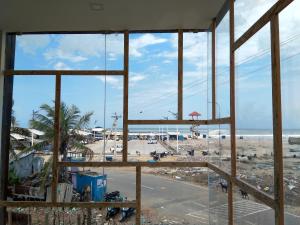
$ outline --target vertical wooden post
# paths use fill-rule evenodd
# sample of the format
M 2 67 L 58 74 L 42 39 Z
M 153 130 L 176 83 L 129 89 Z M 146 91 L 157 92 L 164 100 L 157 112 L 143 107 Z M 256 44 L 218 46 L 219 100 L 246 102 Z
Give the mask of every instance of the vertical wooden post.
M 176 119 L 181 120 L 183 119 L 183 32 L 184 31 L 180 30 L 178 32 L 178 118 Z
M 12 225 L 12 211 L 10 210 L 8 210 L 8 225 Z
M 141 223 L 141 166 L 137 166 L 136 169 L 136 225 L 140 225 Z
M 281 85 L 280 62 L 280 51 L 279 28 L 279 24 L 278 13 L 271 20 L 271 46 L 272 68 L 272 92 L 273 114 L 273 135 L 274 157 L 274 187 L 275 209 L 275 225 L 284 225 L 284 198 L 283 175 L 283 153 L 282 136 L 282 123 L 281 100 Z
M 123 162 L 127 162 L 128 150 L 128 97 L 129 77 L 129 33 L 127 30 L 124 34 L 124 69 L 123 94 Z
M 235 106 L 235 60 L 234 41 L 235 43 L 234 36 L 234 31 L 235 33 L 234 26 L 234 0 L 230 0 L 229 6 L 230 24 L 229 31 L 230 29 L 230 114 L 231 122 L 230 126 L 231 134 L 231 176 L 232 178 L 236 177 L 236 135 Z M 234 216 L 233 195 L 233 190 L 232 183 L 230 180 L 228 199 L 228 217 L 229 225 L 232 225 L 234 220 Z
M 49 213 L 47 211 L 45 214 L 45 225 L 49 225 Z
M 56 74 L 55 96 L 55 115 L 54 128 L 55 132 L 54 137 L 53 158 L 53 169 L 52 174 L 53 172 L 52 191 L 51 195 L 52 197 L 52 202 L 55 203 L 57 202 L 57 194 L 58 174 L 58 164 L 58 160 L 60 141 L 60 115 L 61 95 L 61 74 Z
M 12 106 L 13 90 L 13 86 L 14 76 L 2 77 L 1 98 L 1 108 L 2 112 L 1 127 L 1 138 L 0 161 L 0 201 L 7 201 L 8 172 L 9 174 L 9 156 L 10 140 L 11 118 Z M 1 69 L 14 69 L 15 51 L 15 47 L 16 39 L 15 35 L 6 35 L 4 32 L 1 36 Z M 5 221 L 6 215 L 6 207 L 0 207 L 0 222 Z
M 77 216 L 77 225 L 82 225 L 81 220 L 81 215 L 79 213 Z
M 212 38 L 212 48 L 211 57 L 212 63 L 211 61 L 212 69 L 212 120 L 215 120 L 216 118 L 216 56 L 216 36 L 215 32 L 216 26 L 216 19 L 214 19 L 211 26 Z

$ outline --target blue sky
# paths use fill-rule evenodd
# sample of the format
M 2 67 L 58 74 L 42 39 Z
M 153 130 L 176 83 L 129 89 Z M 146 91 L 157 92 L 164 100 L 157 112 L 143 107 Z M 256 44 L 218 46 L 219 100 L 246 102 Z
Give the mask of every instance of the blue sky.
M 166 116 L 173 118 L 168 111 L 177 112 L 177 34 L 130 34 L 129 85 L 129 119 L 161 119 Z M 105 35 L 23 35 L 17 37 L 16 60 L 15 69 L 81 69 L 92 70 L 105 68 L 114 70 L 123 69 L 123 36 L 114 34 Z M 268 129 L 272 128 L 271 73 L 269 23 L 236 52 L 236 62 L 237 128 Z M 209 44 L 211 39 L 210 34 L 204 33 L 189 33 L 184 35 L 184 118 L 189 119 L 188 113 L 196 110 L 202 114 L 201 118 L 205 120 L 210 112 L 211 102 L 210 84 L 206 78 L 211 76 Z M 289 7 L 280 16 L 281 29 L 282 81 L 282 95 L 284 127 L 296 129 L 300 127 L 299 115 L 300 107 L 298 103 L 297 92 L 300 83 L 299 72 L 299 52 L 300 31 L 298 27 L 299 20 L 297 13 L 300 4 L 296 1 L 293 7 Z M 63 76 L 62 81 L 62 100 L 68 104 L 76 104 L 83 112 L 94 111 L 91 125 L 104 126 L 104 94 L 105 78 L 101 76 Z M 55 83 L 54 76 L 24 77 L 16 76 L 14 83 L 14 109 L 20 126 L 27 127 L 32 114 L 32 110 L 37 110 L 42 103 L 53 104 Z M 229 116 L 229 22 L 227 14 L 217 29 L 217 51 L 216 55 L 217 67 L 217 109 L 221 117 Z M 123 108 L 123 78 L 116 76 L 106 76 L 106 126 L 110 127 L 112 123 L 111 115 L 115 112 L 122 116 Z M 241 14 L 236 15 L 238 19 L 236 33 L 237 37 L 249 27 L 262 13 L 252 14 L 247 12 L 247 15 Z M 268 8 L 272 1 L 265 2 L 261 10 Z M 245 7 L 246 0 L 239 3 L 236 7 Z

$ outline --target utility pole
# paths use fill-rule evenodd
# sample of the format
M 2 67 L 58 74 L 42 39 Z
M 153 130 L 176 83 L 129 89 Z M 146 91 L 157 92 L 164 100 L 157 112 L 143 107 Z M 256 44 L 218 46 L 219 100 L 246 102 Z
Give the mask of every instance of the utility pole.
M 117 134 L 116 136 L 117 128 L 118 119 L 122 118 L 121 117 L 121 115 L 117 115 L 116 111 L 115 114 L 112 115 L 112 117 L 114 120 L 112 127 L 112 128 L 114 131 L 114 147 L 115 145 L 114 152 L 114 158 L 116 158 L 117 154 L 117 149 L 116 138 Z M 125 141 L 127 141 L 126 139 Z
M 168 124 L 167 126 L 167 141 L 169 144 L 169 139 L 168 128 Z M 166 117 L 163 117 L 163 119 L 168 120 L 169 119 L 167 115 Z
M 176 135 L 177 139 L 176 148 L 177 154 L 179 151 L 178 136 L 178 125 L 176 125 L 176 131 L 177 131 Z M 169 110 L 168 112 L 172 114 L 175 118 L 177 121 L 178 117 L 178 113 L 175 113 Z
M 32 121 L 34 121 L 37 113 L 40 111 L 36 110 L 38 111 L 32 110 Z M 31 146 L 35 145 L 34 144 L 34 137 L 33 130 L 31 130 Z M 32 126 L 31 129 L 33 129 Z

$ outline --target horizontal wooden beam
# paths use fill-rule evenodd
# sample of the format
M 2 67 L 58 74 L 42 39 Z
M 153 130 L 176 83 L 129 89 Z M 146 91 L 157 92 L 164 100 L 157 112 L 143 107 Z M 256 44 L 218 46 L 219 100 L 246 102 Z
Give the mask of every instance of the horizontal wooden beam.
M 207 162 L 181 162 L 175 161 L 177 162 L 58 162 L 59 167 L 138 167 L 136 166 L 145 167 L 207 167 Z
M 99 31 L 53 31 L 33 32 L 10 32 L 7 34 L 20 35 L 47 34 L 121 34 L 127 31 L 123 30 L 101 30 Z M 178 31 L 178 29 L 157 29 L 155 30 L 128 30 L 129 34 L 134 33 L 177 33 Z M 207 29 L 194 29 L 190 28 L 192 29 L 182 29 L 184 33 L 185 32 L 195 32 L 193 33 L 202 32 L 206 32 L 209 30 Z
M 223 177 L 227 180 L 230 181 L 231 179 L 231 175 L 225 171 L 223 171 L 223 170 L 219 168 L 215 165 L 211 163 L 207 163 L 208 168 L 212 170 Z
M 207 125 L 223 124 L 230 124 L 231 122 L 231 118 L 229 117 L 225 117 L 227 118 L 222 118 L 210 120 L 207 121 Z
M 56 203 L 39 201 L 35 202 L 31 201 L 0 201 L 0 207 L 22 207 L 26 208 L 27 207 L 37 207 L 35 208 L 42 207 L 60 207 L 89 208 L 93 208 L 114 207 L 130 207 L 134 208 L 136 207 L 136 203 L 135 201 L 121 202 L 72 202 L 68 203 L 64 202 L 58 202 Z
M 215 24 L 217 28 L 218 25 L 222 20 L 226 14 L 229 10 L 229 0 L 225 0 L 225 1 L 222 7 L 218 13 L 216 17 L 216 24 Z
M 72 76 L 81 75 L 94 75 L 98 76 L 105 75 L 111 75 L 109 76 L 118 75 L 116 76 L 124 75 L 124 71 L 122 70 L 106 70 L 108 71 L 102 70 L 6 70 L 4 73 L 4 75 L 8 76 L 15 75 L 53 75 L 57 74 L 64 75 L 74 75 Z
M 232 181 L 234 184 L 244 191 L 245 191 L 249 194 L 250 194 L 258 200 L 262 202 L 268 206 L 274 209 L 275 207 L 275 200 L 269 195 L 264 192 L 261 191 L 256 188 L 255 186 L 251 185 L 244 181 L 238 178 L 233 178 Z
M 228 124 L 230 123 L 230 119 L 229 117 L 227 118 L 223 118 L 211 120 L 128 120 L 128 124 L 131 125 L 159 125 L 163 124 L 168 125 L 196 125 L 194 124 L 200 125 L 204 125 L 223 124 Z
M 248 40 L 265 25 L 270 21 L 272 17 L 280 12 L 292 2 L 294 1 L 292 0 L 278 0 L 273 6 L 248 29 L 240 38 L 235 41 L 234 46 L 234 50 L 236 50 L 241 46 Z
M 222 169 L 215 165 L 211 163 L 208 163 L 208 168 L 220 175 L 228 181 L 232 181 L 230 182 L 237 186 L 244 191 L 245 191 L 253 196 L 258 200 L 262 202 L 268 206 L 274 209 L 275 207 L 275 201 L 272 197 L 265 193 L 259 190 L 255 187 L 240 179 L 232 176 L 227 172 L 222 170 Z

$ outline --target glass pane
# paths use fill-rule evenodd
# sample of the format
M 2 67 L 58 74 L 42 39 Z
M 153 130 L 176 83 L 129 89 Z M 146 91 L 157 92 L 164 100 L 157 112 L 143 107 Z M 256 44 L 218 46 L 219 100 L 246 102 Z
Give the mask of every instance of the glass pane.
M 219 118 L 228 117 L 230 114 L 230 61 L 229 55 L 230 57 L 229 50 L 229 13 L 227 13 L 216 29 L 216 104 L 216 117 Z
M 60 170 L 59 175 L 63 174 L 66 180 L 62 181 L 58 184 L 57 197 L 57 202 L 100 202 L 109 201 L 122 202 L 135 200 L 136 196 L 136 180 L 135 168 L 131 167 L 121 168 L 123 169 L 111 167 L 107 168 L 97 167 L 88 168 L 74 167 L 65 167 Z M 48 191 L 47 201 L 51 201 L 51 190 Z
M 53 70 L 104 70 L 105 68 L 108 70 L 123 70 L 124 42 L 123 34 L 111 34 L 107 35 L 99 34 L 53 34 L 49 35 L 23 35 L 17 36 L 16 44 L 15 69 L 42 70 L 48 69 Z
M 208 180 L 209 194 L 209 224 L 212 225 L 221 225 L 228 224 L 228 195 L 227 191 L 228 187 L 227 181 L 222 177 L 213 171 L 209 170 Z
M 176 114 L 177 112 L 177 101 L 178 79 L 178 74 L 177 70 L 178 66 L 178 35 L 165 33 L 166 34 L 131 34 L 129 44 L 129 65 L 129 118 L 132 119 L 160 119 L 171 111 Z M 174 118 L 174 116 L 169 118 Z
M 218 126 L 208 126 L 208 145 L 209 153 L 208 153 L 210 160 L 211 163 L 215 165 L 229 173 L 231 173 L 231 140 L 230 129 L 230 125 L 220 125 Z
M 272 110 L 271 63 L 270 48 L 270 27 L 268 23 L 244 45 L 236 51 L 236 106 L 237 162 L 238 176 L 255 186 L 259 189 L 273 196 L 273 133 Z
M 300 224 L 300 198 L 299 194 L 300 186 L 300 122 L 299 118 L 300 112 L 298 93 L 299 92 L 300 78 L 299 74 L 300 70 L 299 66 L 300 58 L 299 54 L 300 40 L 298 29 L 300 20 L 299 15 L 300 5 L 300 1 L 295 1 L 280 13 L 280 34 L 281 60 L 282 110 L 283 142 L 284 168 L 285 214 L 285 224 L 287 225 Z
M 246 192 L 246 191 L 234 186 L 233 192 L 234 194 L 233 209 L 234 207 L 234 216 L 235 224 L 240 225 L 250 224 L 255 225 L 274 225 L 275 223 L 275 214 L 274 210 L 258 200 L 251 195 Z
M 61 133 L 61 159 L 65 161 L 122 161 L 123 140 L 123 134 L 122 130 L 123 126 L 123 77 L 119 76 L 91 76 L 62 76 L 61 95 L 62 104 L 61 115 L 61 122 L 62 126 Z
M 183 70 L 183 119 L 207 119 L 207 104 L 208 86 L 207 82 L 208 62 L 208 34 L 204 32 L 199 33 L 183 33 Z M 197 116 L 192 118 L 191 116 L 194 111 Z
M 203 225 L 208 224 L 208 208 L 207 210 L 208 200 L 207 173 L 207 168 L 143 168 L 142 172 L 142 224 L 185 224 L 189 225 L 196 224 Z
M 234 5 L 235 13 L 235 38 L 237 39 L 242 35 L 268 10 L 279 0 L 237 0 Z
M 159 161 L 207 161 L 208 154 L 207 137 L 207 130 L 205 126 L 182 125 L 133 125 L 129 126 L 128 149 L 128 159 L 131 161 L 148 161 L 152 162 Z
M 52 158 L 54 135 L 54 120 L 45 120 L 45 115 L 42 111 L 47 108 L 46 106 L 52 104 L 54 99 L 55 81 L 55 76 L 15 76 L 14 81 L 13 102 L 10 141 L 9 158 L 8 191 L 9 189 L 8 200 L 20 200 L 45 201 L 47 187 L 51 188 L 52 178 L 51 172 L 53 159 Z M 52 109 L 48 109 L 48 113 L 53 112 Z
M 135 224 L 135 210 L 132 208 L 129 210 L 125 208 L 120 209 L 116 208 L 101 208 L 103 209 L 95 208 L 76 208 L 72 207 L 56 208 L 44 208 L 30 207 L 28 208 L 7 208 L 8 221 L 8 225 L 10 220 L 12 224 L 20 225 L 18 224 L 27 225 L 52 224 L 74 224 L 78 225 L 85 224 L 107 224 L 109 223 L 117 225 L 124 224 Z M 134 213 L 127 213 L 127 216 L 125 216 L 125 212 L 132 212 Z

